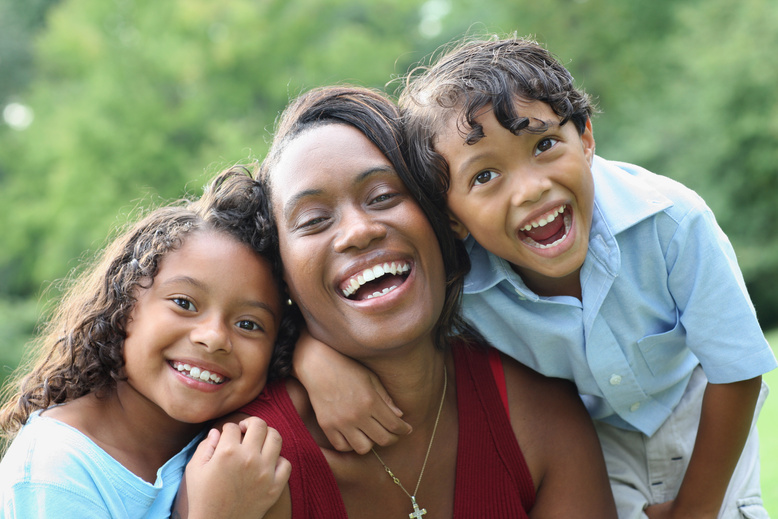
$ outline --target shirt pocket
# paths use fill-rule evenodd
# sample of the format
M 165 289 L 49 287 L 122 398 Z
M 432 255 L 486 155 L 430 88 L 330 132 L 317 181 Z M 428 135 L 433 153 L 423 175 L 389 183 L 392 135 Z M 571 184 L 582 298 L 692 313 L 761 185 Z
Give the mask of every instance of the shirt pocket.
M 637 342 L 639 350 L 649 369 L 653 375 L 658 377 L 668 375 L 688 362 L 691 356 L 686 346 L 686 331 L 677 319 L 675 325 L 668 331 L 650 335 L 644 337 Z

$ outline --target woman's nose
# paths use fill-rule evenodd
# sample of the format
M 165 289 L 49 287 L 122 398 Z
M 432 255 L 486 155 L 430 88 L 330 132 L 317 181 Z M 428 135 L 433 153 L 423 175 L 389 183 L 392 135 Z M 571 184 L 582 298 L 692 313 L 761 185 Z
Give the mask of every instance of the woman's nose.
M 381 239 L 386 236 L 386 228 L 384 224 L 378 221 L 366 211 L 360 208 L 354 208 L 343 211 L 340 219 L 338 233 L 333 243 L 334 247 L 337 252 L 343 252 L 353 247 L 359 249 L 363 249 L 369 246 L 374 240 Z

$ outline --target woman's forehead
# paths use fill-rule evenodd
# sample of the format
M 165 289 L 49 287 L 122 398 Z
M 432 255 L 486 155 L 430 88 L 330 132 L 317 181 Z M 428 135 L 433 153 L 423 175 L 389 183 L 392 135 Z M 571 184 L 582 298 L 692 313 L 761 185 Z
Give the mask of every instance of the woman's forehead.
M 297 135 L 286 144 L 270 174 L 270 178 L 274 196 L 278 199 L 285 200 L 299 192 L 315 188 L 320 185 L 329 184 L 335 181 L 344 181 L 369 169 L 392 169 L 390 161 L 365 135 L 355 128 L 344 124 L 335 123 L 312 128 Z

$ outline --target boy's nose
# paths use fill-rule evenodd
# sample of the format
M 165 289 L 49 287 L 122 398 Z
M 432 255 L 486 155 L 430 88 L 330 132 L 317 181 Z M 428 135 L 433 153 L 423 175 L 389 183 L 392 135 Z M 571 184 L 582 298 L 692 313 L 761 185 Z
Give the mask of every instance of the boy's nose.
M 520 175 L 512 175 L 513 179 L 511 187 L 511 204 L 517 207 L 522 205 L 535 203 L 541 200 L 544 194 L 550 190 L 552 186 L 550 180 L 542 172 L 530 170 L 531 171 L 525 171 Z

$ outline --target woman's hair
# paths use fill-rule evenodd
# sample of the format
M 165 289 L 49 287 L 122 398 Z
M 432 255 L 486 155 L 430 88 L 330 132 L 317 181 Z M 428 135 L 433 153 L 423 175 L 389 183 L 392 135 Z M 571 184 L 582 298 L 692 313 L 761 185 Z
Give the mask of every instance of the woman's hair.
M 450 180 L 446 160 L 434 150 L 435 139 L 455 117 L 457 129 L 467 144 L 474 144 L 484 137 L 483 128 L 475 120 L 484 107 L 491 106 L 498 122 L 505 128 L 515 134 L 543 130 L 537 126 L 530 126 L 531 121 L 516 110 L 516 100 L 545 102 L 561 119 L 561 125 L 571 120 L 581 135 L 594 111 L 592 100 L 584 91 L 576 88 L 571 74 L 553 55 L 535 41 L 512 36 L 507 38 L 475 39 L 460 44 L 441 56 L 430 66 L 421 65 L 412 69 L 404 79 L 405 86 L 398 101 L 404 118 L 404 127 L 411 149 L 409 160 L 412 170 L 422 175 L 426 189 L 444 196 L 448 189 Z
M 180 247 L 192 232 L 209 230 L 227 234 L 269 260 L 280 294 L 286 294 L 277 240 L 268 216 L 263 188 L 244 167 L 233 167 L 219 174 L 207 187 L 199 200 L 183 200 L 154 210 L 131 226 L 108 245 L 84 273 L 73 280 L 42 332 L 31 344 L 37 351 L 35 357 L 17 369 L 14 382 L 6 386 L 4 404 L 0 411 L 0 429 L 7 437 L 16 432 L 34 411 L 70 401 L 90 393 L 105 395 L 124 377 L 123 347 L 127 324 L 140 290 L 151 286 L 165 256 Z M 268 378 L 284 375 L 298 330 L 298 316 L 291 307 L 281 304 L 284 310 Z
M 319 126 L 334 124 L 344 124 L 353 127 L 366 136 L 391 163 L 398 175 L 424 212 L 432 227 L 439 243 L 444 262 L 446 279 L 446 290 L 444 306 L 435 329 L 435 342 L 438 347 L 446 347 L 451 337 L 459 336 L 466 327 L 459 313 L 459 305 L 464 276 L 469 269 L 470 263 L 462 242 L 453 235 L 445 208 L 445 200 L 434 201 L 422 190 L 417 177 L 409 171 L 405 154 L 407 150 L 403 142 L 401 124 L 397 108 L 393 102 L 380 93 L 370 89 L 352 86 L 330 86 L 311 90 L 295 99 L 280 116 L 269 152 L 260 169 L 260 177 L 268 189 L 268 193 L 272 192 L 272 172 L 288 144 L 303 132 Z M 273 196 L 267 196 L 271 203 Z

